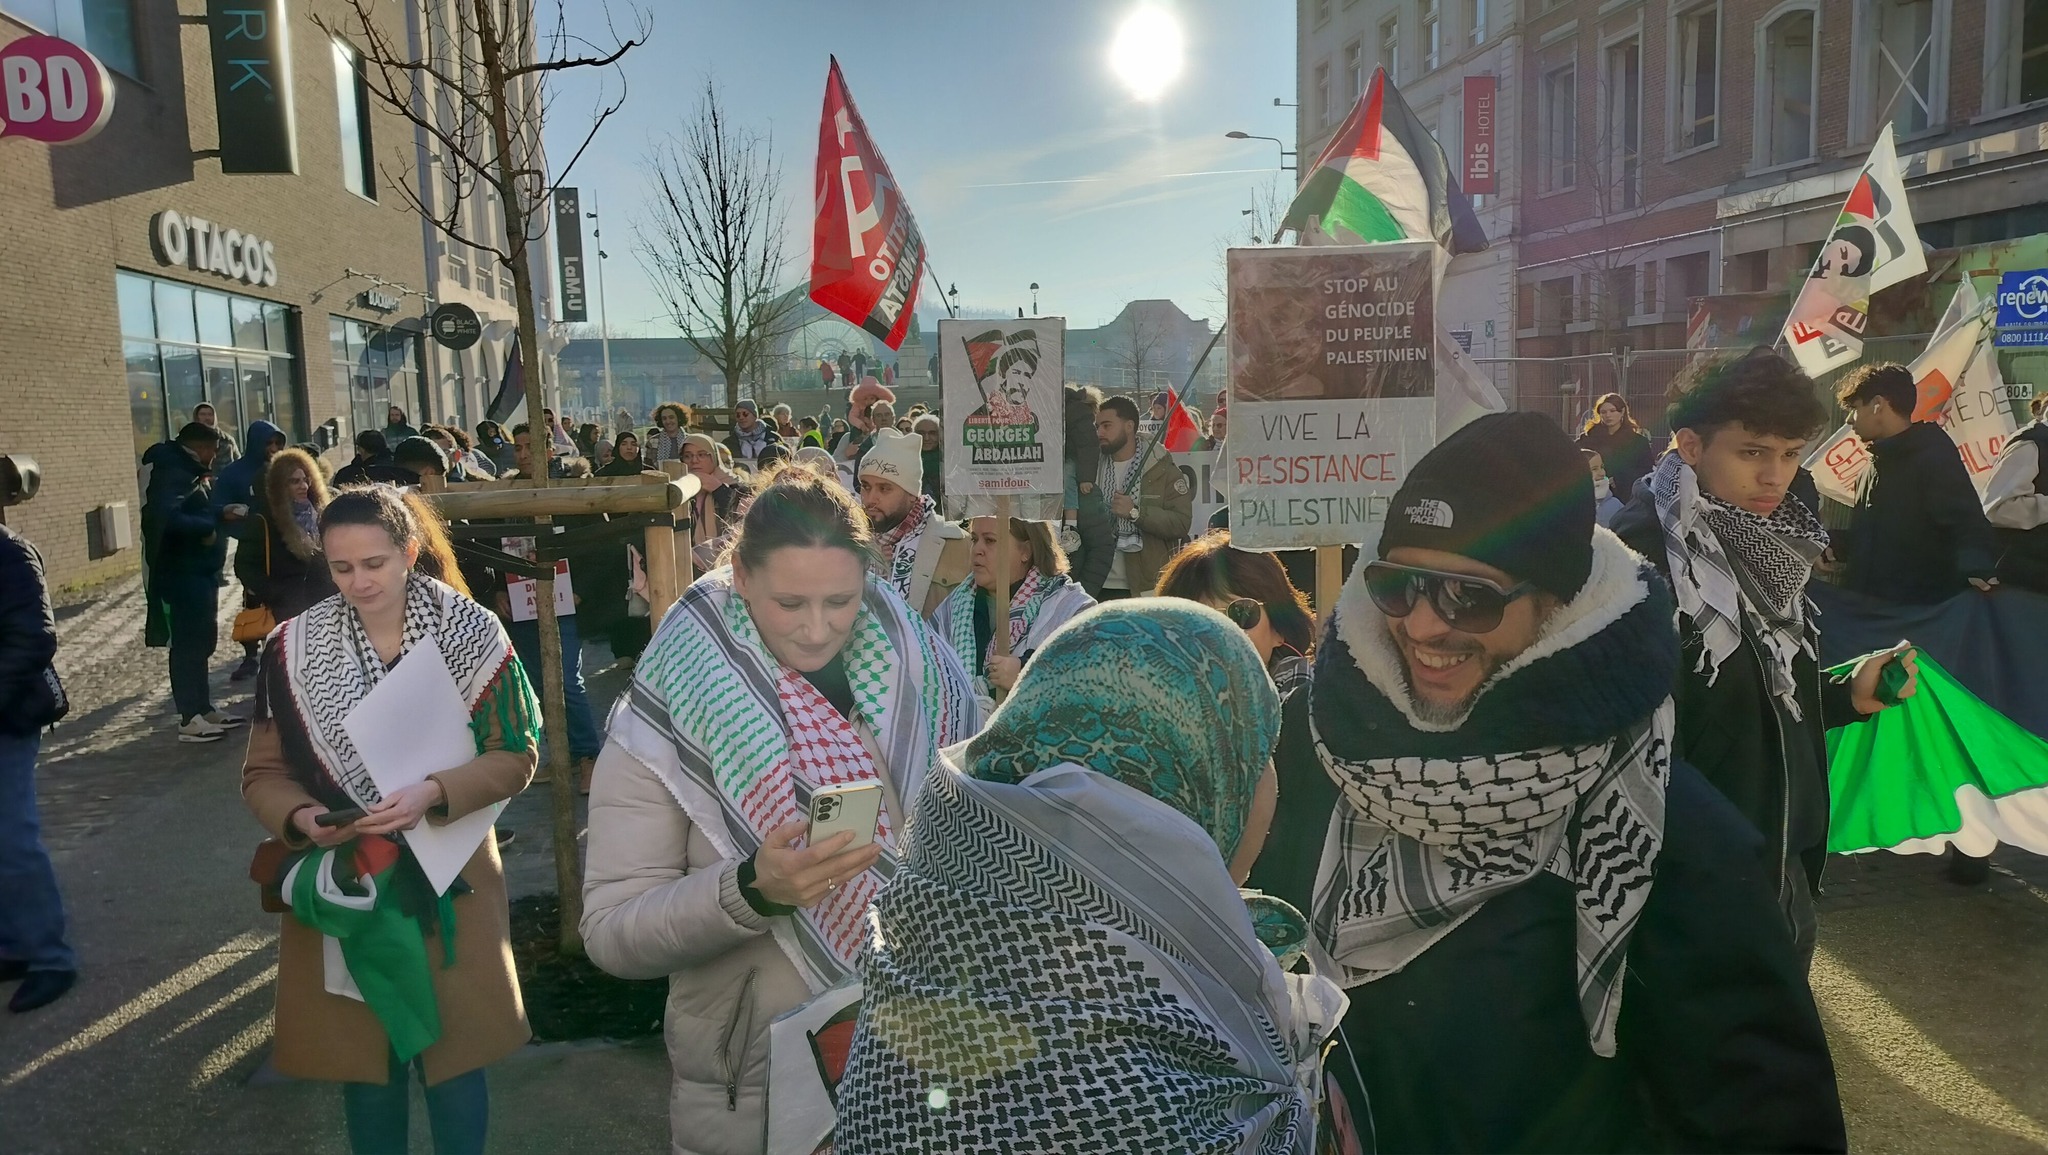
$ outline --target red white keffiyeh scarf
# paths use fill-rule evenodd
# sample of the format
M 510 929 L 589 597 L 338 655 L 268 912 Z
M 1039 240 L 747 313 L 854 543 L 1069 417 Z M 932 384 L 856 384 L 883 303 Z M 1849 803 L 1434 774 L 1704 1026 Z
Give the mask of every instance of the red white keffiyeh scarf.
M 900 596 L 908 599 L 922 534 L 930 520 L 937 513 L 935 501 L 928 495 L 921 495 L 919 505 L 896 526 L 875 538 L 875 557 L 871 568 L 875 576 L 889 582 Z

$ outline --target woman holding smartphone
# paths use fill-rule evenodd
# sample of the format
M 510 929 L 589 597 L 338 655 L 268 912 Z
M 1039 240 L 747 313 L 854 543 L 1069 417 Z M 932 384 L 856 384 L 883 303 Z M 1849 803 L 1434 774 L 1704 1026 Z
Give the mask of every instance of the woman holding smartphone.
M 670 978 L 665 1031 L 674 1075 L 670 1102 L 673 1150 L 711 1155 L 756 1155 L 764 1146 L 769 1024 L 774 1018 L 849 975 L 864 935 L 865 909 L 893 869 L 901 827 L 940 748 L 972 736 L 982 722 L 967 674 L 955 655 L 886 584 L 868 577 L 870 533 L 863 514 L 845 489 L 806 470 L 787 470 L 756 495 L 742 520 L 729 565 L 696 581 L 664 619 L 613 714 L 591 794 L 583 933 L 592 961 L 621 978 Z M 811 845 L 806 838 L 809 799 L 831 787 L 877 782 L 883 795 L 871 845 L 858 846 L 851 828 Z
M 411 1071 L 421 1075 L 436 1152 L 482 1152 L 489 1117 L 484 1067 L 524 1045 L 529 1036 L 512 962 L 505 886 L 494 839 L 486 834 L 454 883 L 438 895 L 401 836 L 419 823 L 446 824 L 516 795 L 529 783 L 536 764 L 539 706 L 503 629 L 489 610 L 418 571 L 423 529 L 395 488 L 345 489 L 320 511 L 319 547 L 340 591 L 281 624 L 266 640 L 242 788 L 245 804 L 288 853 L 267 872 L 292 908 L 282 926 L 273 1057 L 280 1071 L 295 1078 L 340 1081 L 351 1150 L 382 1155 L 406 1151 Z M 476 757 L 390 794 L 379 793 L 342 723 L 372 688 L 423 641 L 437 645 L 466 707 Z

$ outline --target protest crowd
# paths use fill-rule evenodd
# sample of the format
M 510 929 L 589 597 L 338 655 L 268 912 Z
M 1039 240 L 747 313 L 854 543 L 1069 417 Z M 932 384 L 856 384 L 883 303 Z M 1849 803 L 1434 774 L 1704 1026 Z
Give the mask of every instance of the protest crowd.
M 233 436 L 203 412 L 142 458 L 150 643 L 167 647 L 180 744 L 247 740 L 241 796 L 270 836 L 251 871 L 281 919 L 272 1064 L 287 1077 L 338 1082 L 353 1151 L 404 1151 L 410 1083 L 422 1082 L 436 1151 L 483 1151 L 490 1111 L 486 1069 L 528 1042 L 494 819 L 560 742 L 588 807 L 581 931 L 590 960 L 620 979 L 664 979 L 675 1152 L 1846 1151 L 1834 1061 L 1809 982 L 1826 857 L 1842 840 L 1828 782 L 1845 733 L 1883 735 L 1886 714 L 1936 708 L 1937 669 L 1917 637 L 1840 652 L 1822 596 L 1897 609 L 2048 593 L 2042 401 L 1980 491 L 1904 365 L 1858 364 L 1833 387 L 1869 471 L 1848 502 L 1826 502 L 1807 466 L 1831 421 L 1814 373 L 1769 346 L 1702 360 L 1674 383 L 1661 415 L 1599 396 L 1578 428 L 1500 406 L 1447 421 L 1383 493 L 1346 569 L 1273 545 L 1251 483 L 1199 518 L 1190 455 L 1234 453 L 1229 410 L 1301 397 L 1299 382 L 1246 373 L 1196 415 L 1177 390 L 1133 398 L 1062 380 L 1055 323 L 944 321 L 960 359 L 938 410 L 907 406 L 867 365 L 826 413 L 757 404 L 460 427 L 390 411 L 338 470 L 264 420 Z M 561 665 L 545 663 L 534 582 L 457 550 L 431 495 L 476 483 L 642 477 L 689 480 L 676 543 L 695 580 L 656 616 L 640 549 L 591 545 L 554 582 Z M 0 742 L 9 790 L 32 773 L 41 730 L 63 712 L 52 611 L 34 546 L 0 524 L 0 686 L 21 702 Z M 30 808 L 0 858 L 14 1011 L 60 999 L 80 970 Z M 241 601 L 231 638 L 256 704 L 246 718 L 219 709 L 207 687 L 222 588 Z M 401 789 L 377 782 L 386 750 L 449 746 L 460 757 Z M 600 643 L 632 674 L 616 703 L 592 700 L 579 663 Z M 1957 836 L 1945 868 L 1959 883 L 1981 878 L 2001 820 L 1982 841 Z M 0 458 L 4 505 L 34 497 L 36 470 Z M 559 678 L 567 731 L 548 733 L 539 697 Z M 1415 357 L 1358 367 L 1395 382 Z

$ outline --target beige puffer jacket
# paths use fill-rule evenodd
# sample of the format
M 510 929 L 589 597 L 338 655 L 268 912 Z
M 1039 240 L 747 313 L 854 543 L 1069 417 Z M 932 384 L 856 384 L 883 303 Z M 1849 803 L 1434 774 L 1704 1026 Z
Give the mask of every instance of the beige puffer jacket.
M 768 931 L 769 923 L 745 904 L 734 877 L 739 862 L 722 858 L 654 773 L 614 742 L 608 742 L 597 762 L 590 802 L 582 930 L 590 958 L 607 972 L 628 979 L 670 978 L 664 1033 L 673 1073 L 670 1106 L 673 1155 L 759 1155 L 764 1149 L 769 1025 L 774 1018 L 809 999 L 805 983 Z

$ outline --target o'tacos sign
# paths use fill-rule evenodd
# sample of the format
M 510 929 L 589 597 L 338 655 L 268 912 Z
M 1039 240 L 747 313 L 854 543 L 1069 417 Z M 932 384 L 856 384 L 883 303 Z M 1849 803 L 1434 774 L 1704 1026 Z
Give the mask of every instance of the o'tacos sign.
M 211 221 L 170 210 L 157 213 L 151 223 L 153 246 L 159 265 L 182 266 L 255 286 L 275 286 L 280 278 L 273 243 L 252 234 Z
M 95 136 L 112 116 L 115 92 L 109 73 L 98 59 L 78 45 L 54 36 L 31 35 L 0 46 L 0 136 L 15 136 L 51 144 L 78 144 Z

